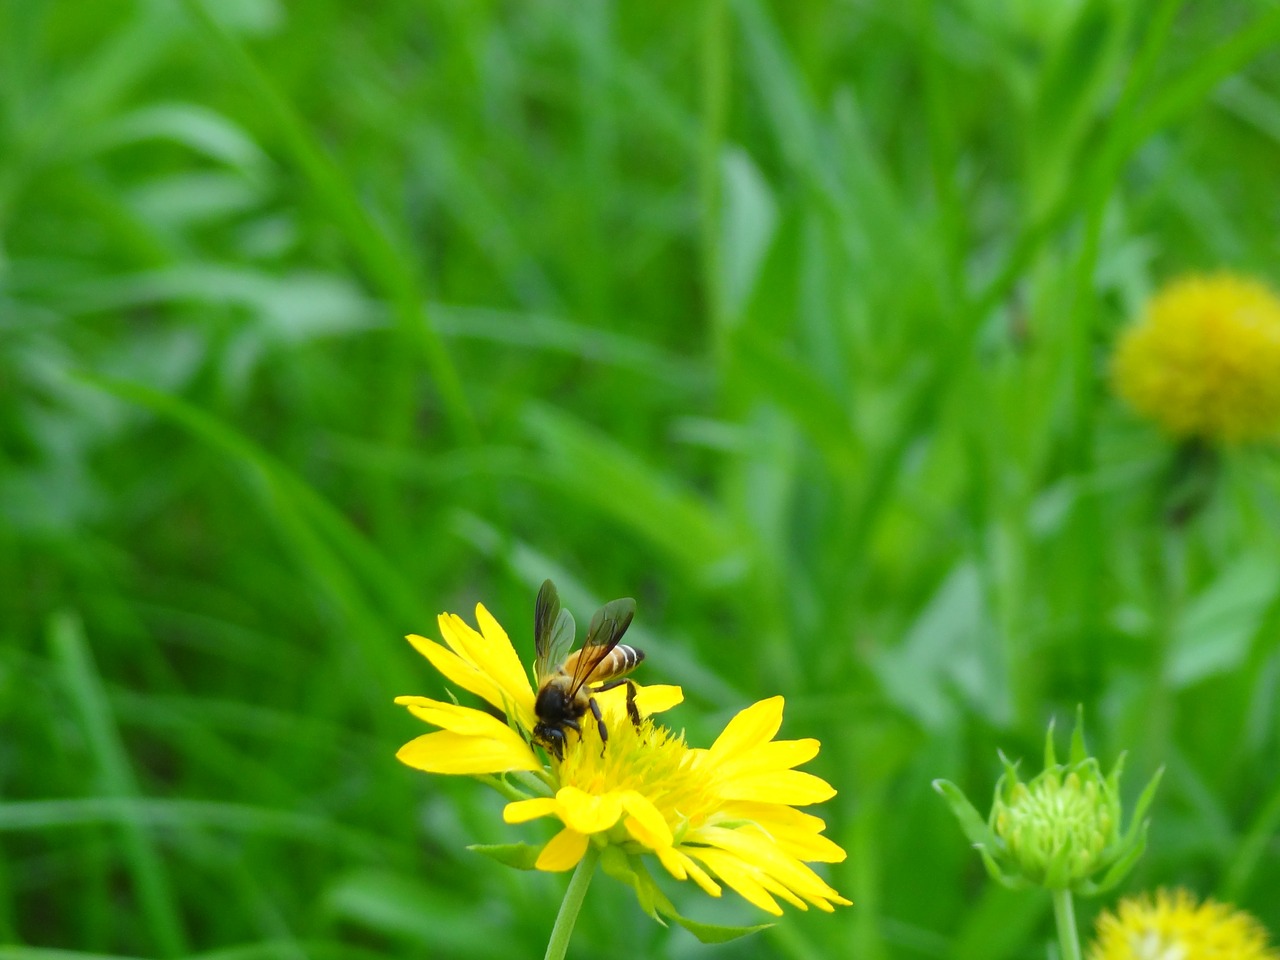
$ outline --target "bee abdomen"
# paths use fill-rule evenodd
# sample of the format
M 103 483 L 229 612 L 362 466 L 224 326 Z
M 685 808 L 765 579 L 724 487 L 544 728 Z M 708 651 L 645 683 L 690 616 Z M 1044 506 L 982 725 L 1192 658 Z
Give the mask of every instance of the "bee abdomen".
M 626 673 L 635 668 L 645 657 L 643 651 L 625 644 L 619 644 L 612 653 L 611 658 L 621 660 L 620 668 L 615 672 Z
M 600 663 L 593 672 L 593 681 L 597 682 L 625 675 L 634 669 L 645 657 L 643 651 L 625 644 L 618 644 Z

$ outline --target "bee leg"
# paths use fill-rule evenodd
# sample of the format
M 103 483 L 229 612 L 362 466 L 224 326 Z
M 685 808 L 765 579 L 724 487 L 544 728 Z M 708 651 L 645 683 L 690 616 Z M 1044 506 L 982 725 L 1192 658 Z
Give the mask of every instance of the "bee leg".
M 641 718 L 636 703 L 636 686 L 631 680 L 626 680 L 627 691 L 626 698 L 626 707 L 628 716 L 637 731 L 640 727 Z
M 636 702 L 636 693 L 638 688 L 630 678 L 619 678 L 604 683 L 593 688 L 592 693 L 600 693 L 614 689 L 619 686 L 626 685 L 627 689 L 626 698 L 626 707 L 629 718 L 635 727 L 639 730 L 641 719 Z
M 607 744 L 608 737 L 607 728 L 603 718 L 601 710 L 598 703 L 594 697 L 591 697 L 588 702 L 591 711 L 597 723 L 598 729 L 602 743 L 601 756 L 604 756 L 605 748 Z

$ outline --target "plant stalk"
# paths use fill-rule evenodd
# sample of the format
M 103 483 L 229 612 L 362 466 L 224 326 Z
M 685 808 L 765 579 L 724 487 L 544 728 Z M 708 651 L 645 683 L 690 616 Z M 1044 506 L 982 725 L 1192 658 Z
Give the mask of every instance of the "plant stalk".
M 573 873 L 556 919 L 546 951 L 544 960 L 563 960 L 575 926 L 576 920 L 600 855 L 599 850 L 593 843 L 589 843 L 586 852 Z
M 1052 891 L 1055 917 L 1058 932 L 1061 956 L 1061 960 L 1081 960 L 1082 956 L 1075 917 L 1072 895 L 1069 889 Z

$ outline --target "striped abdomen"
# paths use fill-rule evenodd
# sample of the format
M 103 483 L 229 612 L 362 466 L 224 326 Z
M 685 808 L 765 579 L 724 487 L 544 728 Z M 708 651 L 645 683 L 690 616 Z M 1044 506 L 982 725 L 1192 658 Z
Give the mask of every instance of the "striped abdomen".
M 584 681 L 584 685 L 600 683 L 626 675 L 642 662 L 645 656 L 643 651 L 626 644 L 619 643 L 596 664 L 589 675 Z M 564 672 L 573 677 L 580 655 L 592 655 L 592 648 L 588 647 L 572 653 L 561 668 Z

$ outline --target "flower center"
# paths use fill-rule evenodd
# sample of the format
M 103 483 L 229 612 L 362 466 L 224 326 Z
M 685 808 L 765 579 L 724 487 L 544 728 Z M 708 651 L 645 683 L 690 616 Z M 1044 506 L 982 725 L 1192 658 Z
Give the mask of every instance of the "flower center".
M 560 786 L 573 786 L 593 795 L 632 790 L 646 797 L 660 812 L 675 834 L 687 826 L 698 827 L 717 807 L 711 779 L 697 751 L 688 748 L 682 733 L 674 732 L 645 717 L 637 729 L 627 717 L 625 711 L 605 708 L 604 715 L 609 740 L 603 746 L 594 722 L 584 722 L 582 738 L 571 737 L 558 771 Z
M 1139 934 L 1131 934 L 1128 939 L 1132 957 L 1136 960 L 1186 960 L 1187 948 L 1176 940 L 1167 941 L 1156 931 L 1149 930 Z

